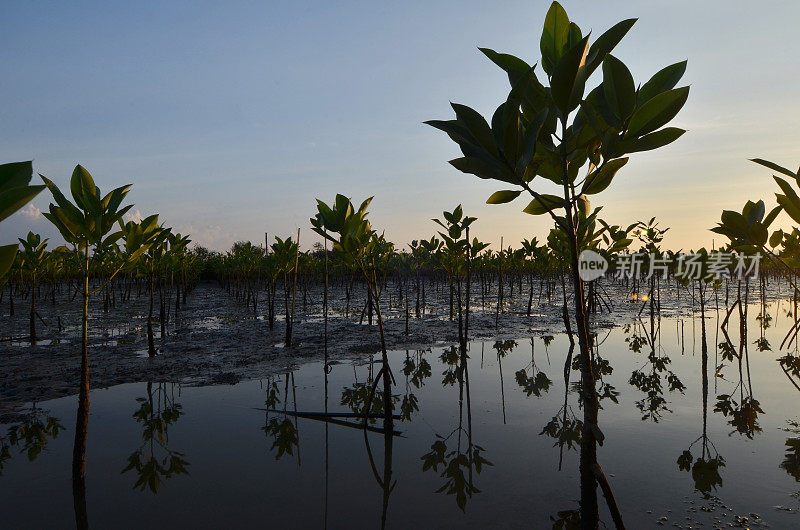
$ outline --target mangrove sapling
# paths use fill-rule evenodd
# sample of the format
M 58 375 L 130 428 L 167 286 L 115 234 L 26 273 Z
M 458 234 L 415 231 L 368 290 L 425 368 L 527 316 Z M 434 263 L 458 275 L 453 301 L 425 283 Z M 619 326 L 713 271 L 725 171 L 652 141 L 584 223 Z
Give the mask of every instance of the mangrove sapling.
M 175 234 L 168 234 L 171 283 L 175 285 L 175 311 L 176 317 L 180 310 L 181 298 L 181 290 L 183 290 L 183 300 L 185 304 L 186 288 L 186 263 L 189 257 L 187 253 L 188 246 L 191 241 L 188 236 L 183 236 L 179 233 Z M 173 280 L 176 271 L 178 275 L 178 281 Z
M 532 307 L 534 291 L 534 269 L 540 253 L 540 247 L 538 247 L 538 241 L 535 237 L 530 240 L 525 239 L 521 242 L 523 254 L 525 261 L 525 270 L 526 268 L 528 273 L 529 295 L 527 305 L 526 316 L 530 317 Z
M 292 241 L 291 237 L 284 240 L 276 236 L 275 241 L 271 247 L 277 274 L 282 277 L 284 296 L 285 332 L 285 345 L 290 348 L 291 344 L 293 315 L 293 300 L 290 307 L 290 296 L 291 292 L 289 284 L 289 275 L 296 270 L 296 263 L 298 258 L 299 248 L 298 243 Z
M 469 270 L 467 266 L 471 257 L 475 257 L 489 245 L 479 242 L 475 239 L 474 244 L 470 244 L 469 237 L 469 227 L 477 218 L 463 215 L 463 210 L 461 204 L 451 212 L 443 212 L 444 221 L 437 219 L 432 220 L 446 231 L 439 233 L 444 242 L 438 255 L 440 265 L 447 273 L 450 289 L 450 311 L 452 320 L 453 306 L 453 294 L 455 290 L 457 307 L 459 343 L 464 351 L 466 350 L 466 332 L 464 316 L 468 313 L 469 294 L 469 287 L 466 294 L 467 310 L 463 309 L 462 285 L 464 278 L 469 282 Z
M 115 189 L 103 197 L 87 170 L 78 164 L 73 172 L 70 183 L 71 192 L 74 203 L 68 200 L 53 182 L 40 175 L 56 203 L 49 204 L 49 211 L 42 214 L 56 227 L 67 242 L 73 246 L 81 259 L 81 272 L 83 287 L 81 373 L 79 396 L 79 405 L 76 423 L 72 471 L 76 518 L 78 527 L 87 527 L 85 503 L 85 455 L 89 406 L 88 339 L 88 309 L 90 296 L 104 288 L 104 283 L 93 291 L 89 291 L 92 251 L 96 254 L 100 250 L 114 244 L 123 234 L 119 232 L 110 233 L 114 226 L 132 206 L 119 207 L 132 185 L 127 185 Z M 131 256 L 135 259 L 139 255 L 134 252 Z M 124 266 L 124 262 L 111 278 Z
M 499 314 L 500 314 L 503 301 L 503 262 L 504 258 L 503 245 L 503 236 L 501 236 L 500 249 L 496 254 L 498 274 L 498 289 L 495 319 L 495 328 L 497 329 L 499 325 Z
M 420 319 L 420 293 L 421 289 L 420 284 L 420 272 L 422 260 L 422 256 L 423 248 L 417 240 L 413 240 L 410 244 L 412 261 L 414 265 L 414 286 L 416 298 L 415 303 L 415 318 Z
M 584 400 L 584 420 L 581 445 L 581 525 L 586 528 L 595 528 L 599 525 L 596 491 L 599 480 L 605 493 L 607 481 L 597 462 L 596 445 L 603 437 L 598 425 L 598 399 L 592 366 L 584 286 L 578 270 L 577 213 L 589 211 L 588 196 L 600 193 L 608 187 L 617 172 L 629 159 L 624 154 L 660 148 L 678 139 L 685 131 L 672 127 L 662 128 L 677 115 L 688 97 L 689 87 L 674 88 L 685 70 L 685 61 L 666 67 L 638 89 L 627 67 L 610 53 L 635 23 L 635 19 L 622 21 L 604 33 L 590 46 L 590 35 L 584 36 L 578 26 L 570 21 L 560 4 L 553 2 L 545 20 L 541 41 L 542 63 L 549 89 L 540 82 L 533 68 L 521 59 L 485 48 L 480 50 L 507 73 L 512 88 L 506 101 L 499 106 L 489 125 L 479 113 L 463 105 L 453 104 L 456 120 L 426 122 L 447 133 L 460 147 L 465 157 L 450 161 L 459 171 L 513 185 L 519 189 L 498 191 L 486 201 L 491 204 L 509 203 L 526 191 L 533 198 L 524 211 L 533 215 L 549 214 L 568 236 L 574 311 L 580 352 L 581 384 Z M 563 190 L 559 196 L 534 190 L 533 180 L 538 176 L 557 184 Z M 602 65 L 603 82 L 585 95 L 586 84 L 595 70 Z M 623 526 L 621 516 L 612 498 L 606 497 L 616 525 Z M 582 167 L 586 169 L 584 179 L 577 179 Z
M 797 318 L 796 298 L 798 293 L 796 268 L 792 262 L 796 254 L 791 237 L 778 229 L 769 236 L 768 228 L 783 209 L 795 223 L 800 223 L 800 198 L 790 183 L 774 174 L 773 178 L 780 188 L 781 193 L 776 193 L 777 206 L 767 214 L 763 201 L 754 202 L 748 201 L 741 213 L 727 210 L 722 212 L 721 221 L 712 231 L 726 236 L 734 249 L 749 252 L 759 251 L 764 253 L 778 268 L 793 290 L 795 324 L 789 331 L 781 343 L 781 349 L 800 332 L 800 322 Z M 796 172 L 764 159 L 756 158 L 752 161 L 790 178 L 800 187 L 800 169 Z M 767 246 L 767 242 L 773 250 L 784 242 L 783 251 L 779 256 Z
M 639 222 L 633 232 L 633 234 L 643 245 L 641 251 L 650 255 L 652 262 L 659 260 L 663 261 L 663 253 L 661 249 L 660 244 L 669 228 L 660 229 L 656 221 L 654 216 L 647 223 Z M 651 274 L 649 279 L 650 281 L 649 291 L 645 303 L 649 302 L 651 307 L 657 303 L 660 315 L 660 275 L 656 274 Z
M 274 329 L 275 313 L 275 305 L 277 286 L 277 282 L 279 274 L 279 270 L 277 266 L 275 255 L 267 253 L 264 258 L 262 267 L 266 277 L 267 313 L 268 322 L 270 331 Z
M 5 219 L 27 204 L 46 187 L 42 185 L 30 186 L 29 184 L 33 176 L 32 161 L 0 164 L 0 221 Z M 0 245 L 0 279 L 6 276 L 14 261 L 18 251 L 18 244 Z M 10 312 L 13 316 L 13 301 Z
M 324 344 L 324 363 L 325 385 L 325 411 L 327 414 L 327 376 L 329 371 L 328 358 L 328 299 L 329 277 L 329 272 L 328 267 L 329 263 L 328 248 L 328 239 L 324 237 L 324 291 L 323 296 Z M 326 427 L 326 443 L 327 441 L 327 425 Z M 327 454 L 327 445 L 326 447 L 326 456 Z
M 288 316 L 290 325 L 289 324 L 288 333 L 286 339 L 286 347 L 291 346 L 291 336 L 295 315 L 295 309 L 299 263 L 300 259 L 299 243 L 300 235 L 300 230 L 298 227 L 297 232 L 297 241 L 295 247 L 295 254 L 293 271 L 292 300 L 291 311 Z
M 602 225 L 602 229 L 596 231 L 596 225 L 592 223 L 587 226 L 585 239 L 588 247 L 602 255 L 610 263 L 615 263 L 614 257 L 628 250 L 633 241 L 630 234 L 638 224 L 634 223 L 623 229 L 617 225 L 610 225 L 597 216 L 596 221 Z M 594 313 L 597 309 L 598 305 L 603 306 L 610 312 L 613 304 L 608 296 L 603 297 L 596 289 L 603 289 L 599 282 L 591 282 L 589 288 L 589 294 L 587 302 L 587 309 Z
M 388 360 L 380 302 L 380 293 L 377 269 L 390 248 L 384 238 L 377 236 L 367 218 L 367 210 L 372 198 L 366 199 L 360 206 L 358 210 L 354 209 L 350 199 L 338 193 L 332 207 L 317 199 L 318 213 L 310 221 L 315 232 L 332 242 L 334 250 L 348 263 L 360 270 L 372 296 L 378 322 L 382 356 L 382 366 L 373 383 L 369 398 L 366 402 L 364 410 L 367 414 L 371 410 L 372 398 L 379 380 L 383 380 L 384 414 L 384 430 L 393 432 L 392 403 L 391 386 L 394 379 Z M 364 417 L 365 427 L 368 419 Z
M 131 221 L 123 223 L 120 219 L 119 223 L 125 243 L 125 256 L 128 263 L 139 262 L 139 266 L 143 269 L 149 285 L 149 306 L 147 320 L 148 356 L 153 358 L 157 353 L 155 346 L 152 322 L 153 312 L 155 278 L 160 266 L 161 259 L 164 253 L 164 247 L 171 230 L 158 224 L 158 214 L 154 214 L 139 222 Z
M 40 235 L 29 232 L 26 239 L 18 238 L 23 248 L 21 255 L 21 266 L 27 271 L 30 285 L 30 315 L 29 320 L 30 344 L 35 345 L 37 340 L 36 327 L 37 310 L 36 306 L 38 286 L 38 276 L 48 263 L 50 255 L 46 250 L 48 239 L 42 240 Z
M 421 240 L 420 245 L 422 249 L 422 253 L 423 263 L 431 263 L 444 243 L 434 236 L 429 240 Z M 425 315 L 426 311 L 426 298 L 425 281 L 421 282 L 422 315 Z
M 575 217 L 575 224 L 577 235 L 577 249 L 579 253 L 585 250 L 590 250 L 601 255 L 609 263 L 613 262 L 612 256 L 616 255 L 626 250 L 633 241 L 627 235 L 636 225 L 630 225 L 627 230 L 621 230 L 617 225 L 611 226 L 597 216 L 603 207 L 598 207 L 588 215 L 579 211 Z M 562 290 L 564 314 L 568 313 L 567 303 L 566 280 L 563 270 L 565 264 L 569 263 L 570 253 L 567 233 L 557 224 L 550 232 L 548 236 L 548 246 L 558 263 Z M 586 313 L 593 313 L 598 302 L 603 303 L 610 309 L 610 301 L 603 302 L 602 298 L 595 288 L 599 282 L 591 282 L 588 287 L 586 297 Z
M 463 331 L 463 325 L 460 295 L 461 278 L 466 261 L 467 248 L 470 242 L 462 237 L 463 231 L 477 218 L 464 216 L 461 204 L 451 212 L 443 212 L 444 222 L 438 219 L 432 219 L 446 231 L 439 233 L 444 242 L 438 255 L 440 266 L 447 273 L 449 292 L 449 318 L 453 321 L 454 311 L 454 295 L 456 291 L 455 283 L 458 283 L 458 319 L 459 343 L 462 343 Z
M 462 337 L 461 350 L 462 355 L 466 356 L 469 331 L 469 319 L 471 312 L 472 265 L 475 260 L 479 260 L 483 257 L 481 254 L 489 245 L 488 243 L 480 242 L 477 238 L 473 237 L 471 243 L 469 237 L 469 226 L 465 230 L 465 238 L 468 243 L 466 262 L 466 296 L 465 307 L 464 330 Z M 467 389 L 469 389 L 469 382 L 467 382 Z M 467 360 L 464 360 L 465 365 Z

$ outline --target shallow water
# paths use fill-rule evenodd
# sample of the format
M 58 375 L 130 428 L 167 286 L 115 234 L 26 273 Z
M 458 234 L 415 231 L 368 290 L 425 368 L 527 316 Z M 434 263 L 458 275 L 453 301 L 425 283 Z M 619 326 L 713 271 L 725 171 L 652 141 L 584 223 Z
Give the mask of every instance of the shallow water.
M 325 375 L 322 363 L 309 363 L 284 376 L 233 385 L 186 387 L 170 383 L 135 383 L 92 392 L 87 449 L 87 507 L 91 527 L 129 527 L 141 525 L 222 527 L 262 525 L 273 527 L 379 527 L 383 508 L 384 447 L 387 436 L 377 432 L 368 435 L 376 472 L 372 471 L 362 429 L 264 410 L 271 388 L 276 410 L 325 411 Z M 738 358 L 723 360 L 717 314 L 711 311 L 706 318 L 708 352 L 705 438 L 701 316 L 654 320 L 655 341 L 651 341 L 649 318 L 598 334 L 598 356 L 608 363 L 602 381 L 618 402 L 603 398 L 599 422 L 606 440 L 598 455 L 629 528 L 687 525 L 800 528 L 800 430 L 789 422 L 800 422 L 800 393 L 776 361 L 778 345 L 790 323 L 787 303 L 769 305 L 772 321 L 764 333 L 773 350 L 759 351 L 758 305 L 749 307 L 747 347 L 740 378 Z M 391 490 L 386 511 L 388 528 L 549 527 L 559 511 L 578 509 L 578 446 L 560 448 L 553 436 L 564 417 L 564 365 L 570 341 L 562 334 L 549 339 L 540 335 L 510 343 L 471 342 L 467 373 L 459 380 L 455 352 L 445 347 L 389 354 L 399 403 L 413 393 L 419 403 L 410 420 L 394 422 L 401 435 L 391 441 Z M 0 509 L 4 527 L 64 527 L 74 522 L 71 476 L 72 445 L 77 399 L 73 396 L 36 404 L 36 418 L 53 417 L 65 427 L 55 438 L 45 434 L 46 447 L 30 462 L 22 442 L 10 447 L 0 478 Z M 344 389 L 366 381 L 380 364 L 332 364 L 327 379 L 327 410 L 351 412 L 342 401 Z M 568 392 L 566 415 L 568 423 L 582 418 L 576 392 Z M 145 463 L 153 455 L 161 466 L 158 480 L 148 483 Z M 423 471 L 424 462 L 436 460 L 436 442 L 445 442 L 444 462 Z M 465 492 L 464 511 L 458 506 L 458 495 L 436 491 L 449 484 Z M 738 354 L 739 326 L 734 313 L 728 328 Z M 748 417 L 741 405 L 755 401 L 763 412 Z M 613 527 L 601 495 L 601 518 Z M 476 446 L 483 463 L 479 473 L 473 457 Z M 570 370 L 570 387 L 579 378 L 578 370 Z M 122 472 L 136 457 L 143 465 Z M 534 377 L 530 395 L 520 386 Z M 419 369 L 424 359 L 430 366 L 430 376 Z M 731 395 L 733 403 L 717 397 Z

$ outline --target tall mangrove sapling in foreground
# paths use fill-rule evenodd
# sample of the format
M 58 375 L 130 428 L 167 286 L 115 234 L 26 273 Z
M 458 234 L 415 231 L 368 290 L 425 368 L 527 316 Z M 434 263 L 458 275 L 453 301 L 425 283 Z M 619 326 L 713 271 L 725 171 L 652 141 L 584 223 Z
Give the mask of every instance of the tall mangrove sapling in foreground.
M 333 249 L 349 264 L 357 268 L 362 274 L 366 282 L 377 316 L 382 354 L 382 367 L 376 378 L 376 383 L 383 375 L 385 407 L 386 420 L 391 424 L 391 384 L 393 378 L 388 362 L 382 315 L 380 305 L 380 286 L 377 274 L 377 266 L 387 249 L 385 240 L 376 234 L 367 218 L 367 210 L 372 198 L 366 199 L 356 211 L 349 199 L 338 193 L 332 207 L 318 200 L 318 213 L 310 220 L 314 231 L 333 243 Z M 367 413 L 371 410 L 369 401 L 365 409 Z M 391 425 L 387 427 L 391 431 Z
M 513 188 L 496 192 L 486 201 L 491 204 L 508 203 L 527 191 L 531 199 L 524 212 L 533 215 L 549 214 L 558 227 L 566 232 L 570 253 L 570 273 L 574 290 L 573 305 L 580 351 L 581 389 L 584 417 L 581 445 L 581 525 L 586 528 L 596 528 L 599 522 L 596 489 L 599 481 L 617 525 L 623 524 L 604 475 L 597 462 L 596 445 L 604 439 L 598 425 L 598 400 L 593 372 L 584 286 L 578 271 L 577 215 L 589 213 L 589 197 L 605 190 L 628 160 L 627 154 L 655 149 L 673 142 L 686 131 L 673 127 L 665 127 L 678 113 L 688 97 L 689 87 L 674 88 L 685 71 L 686 61 L 667 66 L 638 88 L 626 64 L 610 54 L 637 20 L 627 19 L 615 25 L 590 43 L 591 33 L 584 36 L 580 28 L 570 20 L 560 4 L 554 1 L 547 14 L 540 42 L 544 83 L 539 80 L 535 68 L 520 58 L 485 48 L 480 51 L 507 73 L 511 88 L 508 98 L 495 111 L 490 124 L 476 111 L 464 105 L 452 104 L 456 117 L 447 121 L 434 120 L 426 123 L 444 131 L 459 145 L 464 156 L 449 162 L 460 171 L 507 184 Z M 602 70 L 602 82 L 587 92 L 586 84 L 597 69 Z M 545 179 L 558 186 L 559 195 L 543 193 Z
M 393 250 L 393 245 L 386 241 L 384 237 L 376 234 L 367 218 L 367 209 L 372 199 L 371 197 L 362 202 L 358 210 L 354 209 L 350 199 L 338 193 L 332 207 L 317 199 L 318 211 L 315 217 L 310 219 L 314 231 L 333 243 L 333 250 L 338 253 L 345 262 L 361 271 L 366 282 L 369 294 L 368 304 L 374 304 L 379 328 L 382 357 L 382 365 L 376 377 L 362 410 L 364 415 L 363 421 L 365 441 L 373 470 L 383 491 L 381 522 L 381 528 L 385 528 L 389 496 L 393 487 L 392 478 L 392 446 L 394 433 L 393 398 L 391 390 L 394 379 L 388 360 L 380 302 L 381 286 L 378 279 L 378 271 L 387 257 Z M 373 397 L 379 380 L 383 382 L 383 408 L 384 456 L 383 477 L 379 478 L 375 469 L 367 436 L 367 423 L 372 410 Z
M 85 454 L 89 407 L 88 338 L 88 316 L 90 296 L 103 288 L 128 261 L 123 261 L 117 270 L 102 284 L 91 292 L 89 287 L 91 264 L 94 255 L 115 244 L 123 235 L 122 231 L 110 232 L 132 206 L 119 207 L 132 185 L 127 185 L 114 189 L 104 197 L 86 169 L 79 165 L 73 171 L 70 183 L 71 192 L 74 203 L 67 199 L 55 184 L 45 177 L 40 175 L 53 196 L 56 204 L 50 203 L 48 212 L 42 214 L 56 227 L 67 242 L 74 246 L 75 252 L 80 258 L 83 296 L 81 368 L 81 376 L 73 458 L 73 491 L 77 524 L 79 528 L 88 527 L 85 505 Z M 142 246 L 128 253 L 129 260 L 136 259 L 148 247 Z

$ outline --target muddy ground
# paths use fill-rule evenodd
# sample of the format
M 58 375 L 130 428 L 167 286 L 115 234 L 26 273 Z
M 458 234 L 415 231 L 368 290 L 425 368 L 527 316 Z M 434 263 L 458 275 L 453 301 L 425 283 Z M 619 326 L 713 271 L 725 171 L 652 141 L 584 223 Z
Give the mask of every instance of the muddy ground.
M 276 311 L 279 316 L 273 329 L 269 330 L 263 292 L 256 312 L 242 304 L 215 283 L 203 283 L 194 289 L 179 312 L 171 316 L 165 337 L 160 337 L 158 321 L 154 323 L 158 356 L 147 357 L 146 319 L 148 299 L 145 293 L 104 313 L 101 296 L 93 299 L 90 314 L 90 338 L 89 355 L 91 388 L 99 388 L 140 381 L 167 381 L 193 385 L 222 384 L 263 377 L 323 358 L 322 292 L 319 288 L 298 294 L 292 347 L 284 347 L 283 297 L 279 287 Z M 0 414 L 12 412 L 24 404 L 78 393 L 80 358 L 80 296 L 71 301 L 66 293 L 58 294 L 55 306 L 47 296 L 39 302 L 38 345 L 30 346 L 28 334 L 28 300 L 15 299 L 15 315 L 10 317 L 7 292 L 0 319 Z M 513 298 L 504 308 L 496 323 L 496 294 L 482 298 L 479 291 L 473 299 L 470 320 L 470 339 L 483 340 L 521 338 L 558 333 L 564 331 L 560 297 L 554 296 L 549 303 L 535 284 L 532 316 L 526 316 L 529 286 L 515 287 Z M 458 341 L 458 321 L 450 321 L 447 288 L 427 287 L 426 315 L 415 319 L 415 294 L 411 292 L 409 330 L 406 336 L 405 301 L 399 302 L 397 289 L 388 289 L 382 297 L 388 350 L 419 349 Z M 344 313 L 345 301 L 340 289 L 335 288 L 328 325 L 329 358 L 333 361 L 368 359 L 368 355 L 380 351 L 378 326 L 359 319 L 366 300 L 364 290 L 355 290 L 347 318 Z M 613 312 L 598 313 L 592 320 L 596 328 L 610 327 L 627 321 L 642 310 L 642 301 L 632 301 L 629 290 L 610 281 L 604 287 L 608 300 L 613 303 Z M 691 308 L 690 293 L 683 288 L 677 297 L 674 288 L 662 289 L 662 314 L 671 314 Z M 62 329 L 57 330 L 60 316 Z

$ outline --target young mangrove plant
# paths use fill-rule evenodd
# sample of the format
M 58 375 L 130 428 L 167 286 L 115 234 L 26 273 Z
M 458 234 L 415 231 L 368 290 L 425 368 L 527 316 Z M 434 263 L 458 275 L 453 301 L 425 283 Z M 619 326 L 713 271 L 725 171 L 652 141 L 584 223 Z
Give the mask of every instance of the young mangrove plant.
M 290 347 L 292 343 L 292 337 L 294 314 L 294 303 L 289 301 L 292 293 L 290 286 L 290 275 L 296 270 L 299 250 L 299 245 L 289 237 L 284 240 L 276 236 L 275 241 L 272 245 L 272 254 L 277 274 L 282 276 L 284 295 L 285 335 L 285 346 Z
M 567 235 L 575 321 L 579 344 L 584 416 L 581 444 L 581 524 L 586 528 L 596 528 L 599 522 L 596 489 L 599 481 L 617 526 L 623 525 L 606 478 L 597 462 L 596 445 L 604 439 L 598 425 L 598 402 L 592 365 L 584 285 L 579 275 L 577 215 L 589 213 L 589 197 L 605 190 L 628 160 L 627 154 L 655 149 L 673 142 L 686 131 L 673 127 L 665 127 L 678 113 L 688 97 L 689 87 L 674 88 L 685 71 L 686 61 L 663 68 L 638 89 L 626 64 L 610 54 L 635 23 L 635 19 L 624 20 L 600 35 L 593 43 L 568 16 L 560 4 L 553 1 L 546 17 L 540 43 L 545 82 L 539 80 L 534 66 L 517 57 L 481 47 L 484 54 L 507 73 L 511 86 L 509 96 L 496 110 L 489 124 L 478 112 L 464 105 L 452 104 L 456 116 L 453 120 L 425 122 L 445 132 L 459 145 L 464 156 L 450 162 L 460 171 L 511 185 L 514 189 L 500 190 L 486 200 L 491 204 L 509 203 L 526 191 L 532 198 L 523 212 L 533 215 L 548 214 Z M 586 84 L 599 67 L 602 71 L 602 82 L 587 93 Z M 541 184 L 545 179 L 561 188 L 558 195 L 544 193 Z
M 148 357 L 154 357 L 157 353 L 154 342 L 153 325 L 152 326 L 154 300 L 155 278 L 165 251 L 164 247 L 171 230 L 158 225 L 158 213 L 147 217 L 139 222 L 131 221 L 123 223 L 120 219 L 119 223 L 125 243 L 125 254 L 127 263 L 137 263 L 148 279 L 149 291 L 149 305 L 147 321 Z M 163 336 L 164 317 L 162 310 L 161 318 L 162 324 L 162 340 Z
M 332 207 L 318 200 L 318 213 L 310 220 L 314 231 L 333 243 L 333 249 L 346 262 L 357 268 L 363 275 L 374 306 L 378 322 L 382 355 L 382 367 L 376 377 L 372 389 L 372 396 L 379 380 L 383 380 L 383 395 L 386 402 L 384 408 L 388 430 L 391 430 L 392 417 L 391 388 L 393 377 L 388 362 L 380 300 L 380 293 L 377 268 L 385 248 L 385 240 L 376 234 L 367 218 L 367 209 L 373 197 L 366 199 L 356 211 L 349 198 L 338 193 Z M 371 395 L 364 410 L 371 411 Z
M 471 243 L 469 239 L 469 227 L 477 218 L 463 215 L 463 210 L 461 204 L 451 212 L 443 211 L 443 217 L 444 221 L 437 219 L 432 220 L 445 230 L 438 233 L 443 239 L 443 244 L 437 254 L 441 267 L 446 271 L 449 285 L 449 295 L 450 319 L 453 320 L 453 301 L 457 303 L 458 332 L 459 342 L 463 355 L 466 351 L 469 318 L 470 284 L 471 275 L 469 269 L 470 261 L 489 245 L 478 242 L 477 238 Z M 464 295 L 461 288 L 466 279 L 466 284 L 463 288 Z
M 777 205 L 767 213 L 764 201 L 747 201 L 741 212 L 726 210 L 722 212 L 721 221 L 712 231 L 723 235 L 729 239 L 731 248 L 740 252 L 749 253 L 761 252 L 777 267 L 779 272 L 792 287 L 793 295 L 795 322 L 780 344 L 781 348 L 797 339 L 800 329 L 800 321 L 797 317 L 797 302 L 800 291 L 798 287 L 797 263 L 795 257 L 797 253 L 797 228 L 793 227 L 791 232 L 785 233 L 779 229 L 769 235 L 769 227 L 783 209 L 794 223 L 800 223 L 800 197 L 791 183 L 782 177 L 772 175 L 781 192 L 776 194 Z M 800 187 L 800 169 L 796 172 L 772 162 L 755 157 L 752 161 L 794 180 L 795 186 Z M 800 362 L 796 356 L 788 354 L 778 360 L 788 379 L 793 382 L 792 377 L 800 375 Z M 746 312 L 746 304 L 740 304 L 740 319 L 744 307 Z M 745 289 L 745 301 L 747 294 L 747 283 Z M 741 352 L 739 358 L 741 362 Z
M 77 526 L 88 527 L 85 505 L 85 455 L 89 407 L 88 336 L 88 316 L 90 296 L 105 287 L 105 282 L 91 292 L 89 286 L 92 256 L 113 245 L 123 236 L 122 232 L 109 233 L 133 205 L 120 207 L 131 186 L 127 185 L 115 189 L 103 196 L 88 171 L 78 164 L 71 175 L 70 188 L 74 203 L 67 199 L 55 184 L 44 176 L 40 175 L 51 193 L 56 204 L 50 203 L 48 212 L 42 214 L 57 228 L 64 239 L 73 246 L 81 261 L 82 292 L 83 296 L 81 368 L 81 376 L 73 458 L 73 492 Z M 126 264 L 124 260 L 106 282 L 115 276 Z M 143 247 L 131 253 L 134 257 L 147 248 Z
M 345 195 L 337 194 L 332 207 L 317 199 L 317 215 L 311 218 L 312 230 L 333 243 L 333 249 L 345 262 L 358 269 L 364 277 L 378 321 L 383 359 L 383 367 L 380 372 L 383 374 L 385 395 L 390 395 L 391 382 L 393 378 L 386 355 L 386 341 L 384 336 L 383 319 L 381 315 L 380 292 L 377 271 L 380 262 L 387 250 L 385 239 L 375 233 L 367 217 L 367 208 L 373 197 L 365 200 L 357 210 Z
M 29 186 L 32 176 L 32 161 L 9 163 L 0 165 L 0 222 L 17 211 L 39 194 L 44 189 L 43 185 Z M 13 263 L 18 251 L 18 244 L 0 245 L 0 279 L 7 274 Z
M 48 239 L 42 240 L 40 235 L 29 232 L 26 239 L 19 238 L 23 251 L 21 255 L 21 267 L 26 271 L 30 288 L 30 315 L 29 319 L 30 333 L 30 344 L 35 345 L 37 340 L 36 329 L 36 317 L 38 316 L 36 306 L 38 286 L 38 277 L 41 272 L 46 266 L 50 255 L 46 250 Z
M 345 262 L 360 270 L 367 284 L 369 296 L 368 304 L 374 305 L 379 328 L 382 358 L 381 370 L 376 375 L 369 394 L 362 409 L 364 415 L 363 422 L 365 442 L 372 467 L 377 479 L 378 476 L 372 457 L 367 434 L 368 422 L 372 407 L 374 394 L 379 381 L 383 382 L 383 397 L 384 469 L 382 478 L 378 478 L 383 490 L 381 528 L 385 527 L 389 495 L 392 488 L 392 450 L 394 427 L 393 405 L 394 401 L 391 391 L 394 380 L 388 361 L 380 301 L 381 288 L 378 278 L 378 269 L 383 266 L 387 256 L 393 251 L 393 245 L 387 242 L 384 237 L 376 234 L 367 218 L 367 209 L 373 197 L 366 199 L 356 211 L 350 199 L 338 193 L 331 207 L 317 199 L 318 214 L 309 220 L 314 231 L 333 243 L 333 250 L 338 253 Z

